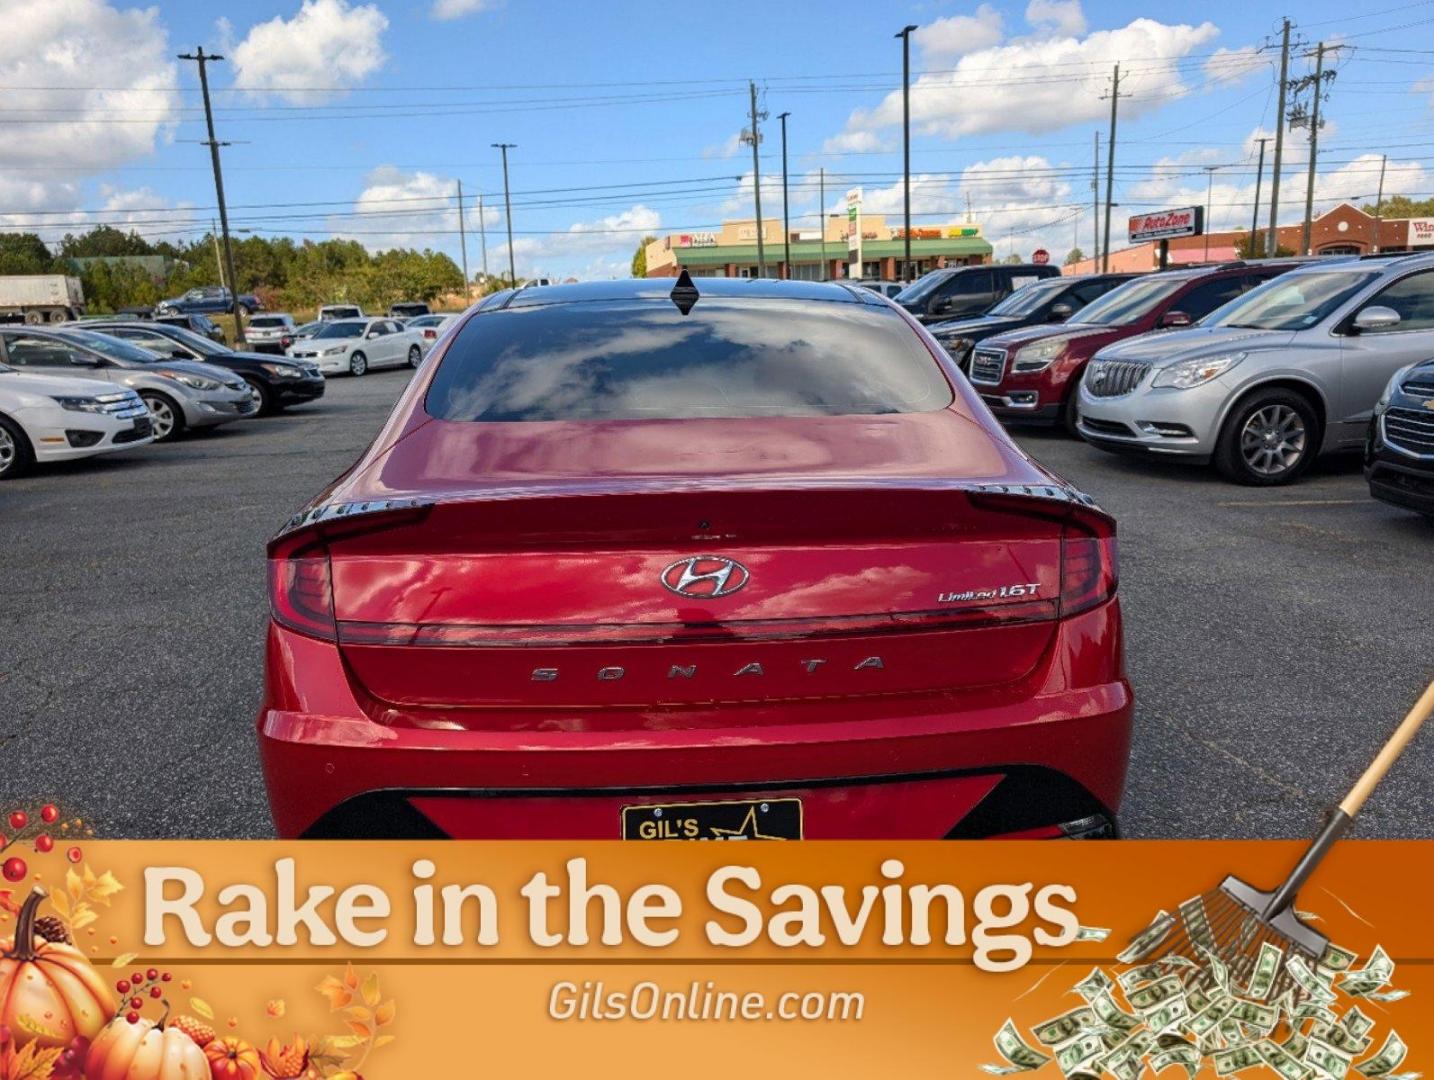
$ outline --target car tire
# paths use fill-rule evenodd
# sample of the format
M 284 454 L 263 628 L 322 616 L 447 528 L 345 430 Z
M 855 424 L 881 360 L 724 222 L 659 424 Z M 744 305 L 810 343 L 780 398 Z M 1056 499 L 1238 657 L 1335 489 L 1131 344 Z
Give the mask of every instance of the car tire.
M 1077 400 L 1076 387 L 1072 386 L 1069 390 L 1068 396 L 1061 409 L 1060 420 L 1062 426 L 1068 435 L 1080 441 L 1081 437 L 1078 428 L 1078 421 L 1079 417 Z
M 407 362 L 409 367 L 415 369 L 419 366 L 422 360 L 422 352 L 419 346 L 413 344 L 408 351 Z
M 257 379 L 245 378 L 246 382 L 255 393 L 258 399 L 258 415 L 270 415 L 278 411 L 278 407 L 274 402 L 273 393 Z
M 1252 486 L 1276 486 L 1290 483 L 1299 478 L 1316 456 L 1320 440 L 1319 422 L 1314 408 L 1303 395 L 1285 389 L 1273 388 L 1254 392 L 1236 404 L 1223 426 L 1214 454 L 1214 463 L 1222 475 L 1237 483 Z
M 28 472 L 34 464 L 34 454 L 27 437 L 19 425 L 0 415 L 0 481 L 16 478 Z
M 348 366 L 350 374 L 355 377 L 359 377 L 365 375 L 368 370 L 368 363 L 365 355 L 361 352 L 354 352 L 350 357 Z
M 44 321 L 44 313 L 40 311 L 32 310 L 24 312 L 24 322 L 28 325 L 41 325 Z
M 151 413 L 155 436 L 154 442 L 168 442 L 178 437 L 184 429 L 184 419 L 182 410 L 176 401 L 166 395 L 153 391 L 141 391 L 140 396 Z

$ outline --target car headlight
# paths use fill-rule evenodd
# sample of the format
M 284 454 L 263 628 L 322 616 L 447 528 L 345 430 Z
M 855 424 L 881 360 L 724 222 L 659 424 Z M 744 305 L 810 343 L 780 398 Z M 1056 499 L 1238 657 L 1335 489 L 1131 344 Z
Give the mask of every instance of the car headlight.
M 1415 365 L 1411 364 L 1396 371 L 1384 388 L 1375 406 L 1375 416 L 1382 416 L 1388 409 L 1393 398 L 1399 391 L 1400 385 L 1409 374 Z
M 51 396 L 53 400 L 64 410 L 89 413 L 104 413 L 105 406 L 97 398 L 77 396 Z
M 347 351 L 347 346 L 340 345 L 335 347 L 328 348 L 320 351 L 319 355 L 324 356 L 333 356 L 342 354 Z
M 260 366 L 272 375 L 278 378 L 298 378 L 302 377 L 303 373 L 299 368 L 288 365 L 280 364 L 273 364 L 265 363 Z
M 1054 338 L 1036 342 L 1019 349 L 1015 352 L 1012 364 L 1012 371 L 1024 373 L 1036 372 L 1046 369 L 1065 349 L 1068 342 L 1063 338 Z
M 1247 353 L 1240 352 L 1178 362 L 1163 369 L 1155 377 L 1152 386 L 1182 389 L 1200 386 L 1218 377 L 1235 366 L 1245 358 Z
M 222 383 L 218 381 L 191 374 L 174 372 L 160 372 L 164 376 L 195 390 L 204 391 L 213 391 L 218 390 L 222 387 Z
M 968 337 L 954 336 L 938 336 L 938 339 L 950 355 L 959 359 L 974 347 L 974 340 Z

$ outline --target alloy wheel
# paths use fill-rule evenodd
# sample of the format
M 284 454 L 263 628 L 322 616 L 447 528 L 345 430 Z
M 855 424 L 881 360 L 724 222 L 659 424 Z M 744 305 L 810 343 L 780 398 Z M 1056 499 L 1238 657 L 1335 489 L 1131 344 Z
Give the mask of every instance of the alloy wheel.
M 1296 410 L 1286 404 L 1271 404 L 1258 409 L 1249 416 L 1241 432 L 1240 444 L 1241 453 L 1246 464 L 1256 474 L 1267 477 L 1277 476 L 1295 467 L 1305 455 L 1307 443 L 1307 431 L 1304 421 Z
M 14 465 L 18 457 L 18 449 L 14 440 L 9 431 L 4 427 L 0 425 L 0 476 L 5 475 Z
M 155 440 L 162 441 L 172 434 L 176 425 L 175 416 L 172 408 L 164 399 L 156 397 L 145 397 L 144 401 L 152 416 L 152 423 Z
M 366 358 L 363 353 L 355 353 L 350 357 L 349 364 L 349 370 L 352 376 L 361 376 L 366 373 L 368 366 Z
M 420 348 L 416 345 L 410 347 L 408 354 L 408 365 L 412 368 L 417 368 L 421 362 L 422 356 Z

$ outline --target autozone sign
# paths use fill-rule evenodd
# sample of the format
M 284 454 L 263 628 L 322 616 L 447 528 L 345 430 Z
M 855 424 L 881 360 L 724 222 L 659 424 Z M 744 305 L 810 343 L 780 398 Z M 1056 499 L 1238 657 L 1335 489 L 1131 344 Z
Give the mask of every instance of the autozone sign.
M 1202 235 L 1203 231 L 1203 207 L 1188 207 L 1132 216 L 1129 220 L 1129 239 L 1132 243 L 1186 236 Z

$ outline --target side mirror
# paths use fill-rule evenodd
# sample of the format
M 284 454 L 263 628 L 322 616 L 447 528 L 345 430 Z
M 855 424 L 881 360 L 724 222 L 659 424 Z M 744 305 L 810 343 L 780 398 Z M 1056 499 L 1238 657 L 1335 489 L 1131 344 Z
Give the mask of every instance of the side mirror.
M 91 355 L 79 353 L 72 353 L 70 359 L 70 363 L 75 366 L 97 368 L 101 366 L 101 362 L 99 358 Z
M 373 339 L 381 335 L 377 329 L 369 330 L 365 335 L 366 339 Z
M 1188 314 L 1180 311 L 1170 311 L 1161 317 L 1159 325 L 1165 328 L 1171 328 L 1186 327 L 1192 325 L 1193 321 Z
M 1353 326 L 1356 331 L 1363 332 L 1387 330 L 1397 325 L 1401 320 L 1399 313 L 1393 309 L 1382 305 L 1372 305 L 1361 310 L 1355 317 L 1353 321 Z
M 1063 322 L 1069 319 L 1074 313 L 1074 309 L 1072 305 L 1063 302 L 1055 304 L 1050 310 L 1049 315 L 1049 320 L 1053 322 Z

